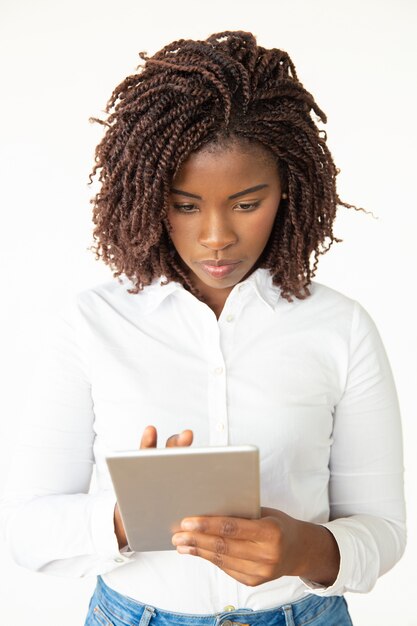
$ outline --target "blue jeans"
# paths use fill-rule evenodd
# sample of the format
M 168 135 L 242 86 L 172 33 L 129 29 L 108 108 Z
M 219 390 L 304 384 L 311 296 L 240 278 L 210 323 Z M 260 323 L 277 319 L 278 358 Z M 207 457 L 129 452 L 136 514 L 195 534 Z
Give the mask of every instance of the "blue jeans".
M 309 595 L 299 601 L 276 608 L 263 610 L 241 609 L 209 615 L 192 615 L 168 612 L 155 607 L 143 604 L 116 592 L 107 586 L 99 575 L 96 589 L 91 599 L 87 618 L 84 626 L 239 626 L 243 624 L 249 626 L 353 626 L 343 596 L 323 597 Z

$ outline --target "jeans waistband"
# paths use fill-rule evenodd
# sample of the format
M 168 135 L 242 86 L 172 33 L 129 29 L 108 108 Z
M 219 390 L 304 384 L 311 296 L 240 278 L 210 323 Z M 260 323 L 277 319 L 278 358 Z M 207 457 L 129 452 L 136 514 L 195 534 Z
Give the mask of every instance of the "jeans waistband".
M 90 612 L 96 612 L 98 620 L 106 626 L 120 625 L 133 626 L 265 626 L 293 626 L 306 623 L 329 608 L 331 604 L 344 599 L 340 597 L 321 597 L 310 594 L 303 598 L 293 603 L 262 610 L 254 610 L 246 608 L 238 608 L 213 614 L 196 614 L 176 613 L 141 603 L 133 599 L 118 593 L 106 585 L 99 575 L 97 581 L 97 586 L 90 605 Z

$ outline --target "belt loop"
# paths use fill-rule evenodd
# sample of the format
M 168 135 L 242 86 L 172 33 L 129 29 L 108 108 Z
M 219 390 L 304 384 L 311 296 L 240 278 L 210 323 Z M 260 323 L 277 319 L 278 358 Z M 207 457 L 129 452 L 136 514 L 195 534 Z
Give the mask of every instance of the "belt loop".
M 155 614 L 155 610 L 153 607 L 146 605 L 139 623 L 139 626 L 147 626 L 154 615 Z
M 284 612 L 286 626 L 295 626 L 295 624 L 293 616 L 292 606 L 290 605 L 285 605 L 281 607 Z

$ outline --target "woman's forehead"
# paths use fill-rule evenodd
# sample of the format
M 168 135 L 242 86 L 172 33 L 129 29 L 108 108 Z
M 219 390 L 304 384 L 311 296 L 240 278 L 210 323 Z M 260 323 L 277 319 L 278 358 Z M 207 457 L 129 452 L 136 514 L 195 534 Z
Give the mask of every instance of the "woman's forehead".
M 256 142 L 251 143 L 245 142 L 246 143 L 210 144 L 190 154 L 186 160 L 181 166 L 174 179 L 176 181 L 181 179 L 196 178 L 209 175 L 212 171 L 215 175 L 222 174 L 232 176 L 244 176 L 255 171 L 263 171 L 270 174 L 277 173 L 277 163 L 275 158 L 270 151 L 260 145 Z

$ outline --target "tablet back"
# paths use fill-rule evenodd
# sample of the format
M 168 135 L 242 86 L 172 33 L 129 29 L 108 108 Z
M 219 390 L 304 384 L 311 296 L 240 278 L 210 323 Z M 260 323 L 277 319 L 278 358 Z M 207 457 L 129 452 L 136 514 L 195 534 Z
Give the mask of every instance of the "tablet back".
M 175 549 L 171 542 L 172 534 L 179 530 L 181 521 L 185 516 L 222 515 L 257 519 L 260 515 L 259 450 L 254 446 L 227 446 L 202 448 L 184 447 L 142 450 L 117 453 L 106 458 L 114 487 L 130 548 L 136 551 L 147 551 Z

